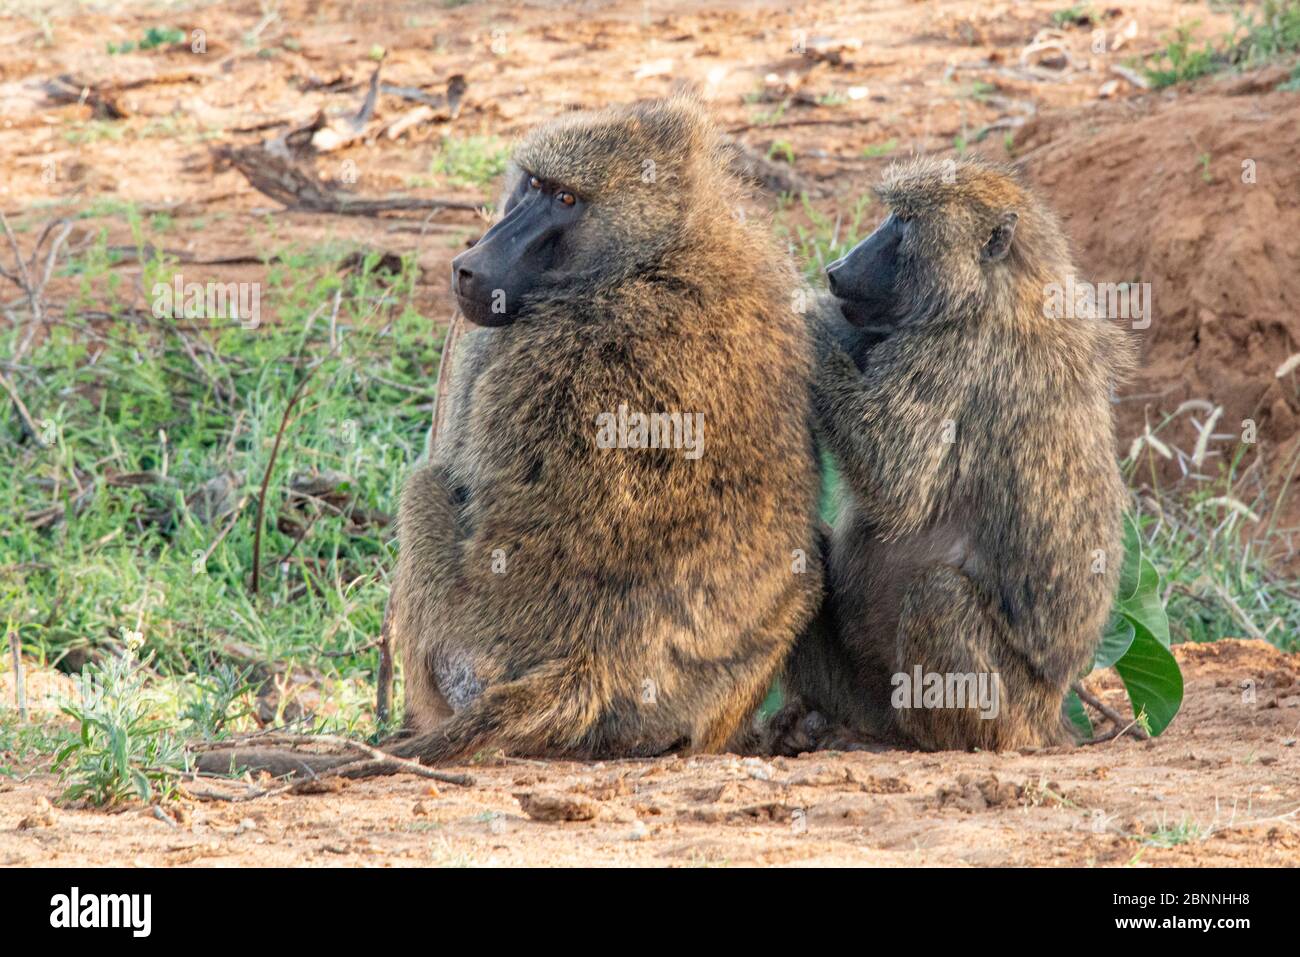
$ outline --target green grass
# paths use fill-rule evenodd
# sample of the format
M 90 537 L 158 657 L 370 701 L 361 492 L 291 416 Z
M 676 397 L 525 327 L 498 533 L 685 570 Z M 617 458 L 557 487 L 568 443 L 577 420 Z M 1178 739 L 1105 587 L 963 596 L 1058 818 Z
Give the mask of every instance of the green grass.
M 1053 24 L 1058 27 L 1066 27 L 1082 21 L 1086 18 L 1090 22 L 1096 22 L 1100 19 L 1094 8 L 1088 4 L 1079 4 L 1053 12 L 1051 19 Z
M 155 26 L 148 29 L 138 41 L 125 41 L 121 43 L 107 43 L 106 47 L 108 54 L 120 54 L 136 51 L 143 52 L 159 48 L 177 45 L 185 41 L 186 35 L 182 30 L 172 27 L 161 27 Z
M 1142 843 L 1146 846 L 1160 848 L 1170 848 L 1190 843 L 1200 842 L 1208 838 L 1212 832 L 1211 828 L 1199 825 L 1189 818 L 1185 817 L 1175 824 L 1163 824 L 1142 839 Z
M 1295 530 L 1279 527 L 1283 501 L 1261 489 L 1253 463 L 1259 452 L 1251 444 L 1215 443 L 1225 457 L 1217 467 L 1204 464 L 1201 470 L 1209 479 L 1190 477 L 1170 486 L 1159 479 L 1162 454 L 1154 443 L 1145 443 L 1134 457 L 1124 460 L 1124 471 L 1134 492 L 1138 512 L 1149 518 L 1143 529 L 1144 552 L 1160 570 L 1173 641 L 1207 642 L 1224 637 L 1262 637 L 1286 651 L 1300 650 L 1300 588 L 1293 578 L 1278 573 L 1278 565 L 1295 557 L 1290 538 Z M 1177 454 L 1166 442 L 1177 416 L 1170 415 L 1150 431 L 1170 454 Z M 1295 456 L 1287 467 L 1294 473 L 1297 463 Z M 1288 485 L 1281 497 L 1296 492 Z
M 48 305 L 50 333 L 8 373 L 50 447 L 26 438 L 7 401 L 0 416 L 0 453 L 9 465 L 0 471 L 0 584 L 26 656 L 62 667 L 88 655 L 105 667 L 123 648 L 124 629 L 141 632 L 144 682 L 170 701 L 170 715 L 200 735 L 247 729 L 249 688 L 240 688 L 242 656 L 297 665 L 318 676 L 324 703 L 313 726 L 348 733 L 374 733 L 371 677 L 377 653 L 366 647 L 378 633 L 394 556 L 391 525 L 349 522 L 346 511 L 394 514 L 400 483 L 425 446 L 439 347 L 430 322 L 411 303 L 416 267 L 409 258 L 397 274 L 379 272 L 374 255 L 346 274 L 337 267 L 342 248 L 279 249 L 270 230 L 257 244 L 277 253 L 262 287 L 263 321 L 253 330 L 232 319 L 158 320 L 148 310 L 149 302 L 114 269 L 105 234 L 59 272 L 78 281 L 65 301 Z M 345 474 L 343 507 L 288 497 L 290 477 L 321 472 Z M 285 434 L 267 484 L 259 595 L 250 593 L 257 498 L 281 421 Z M 152 260 L 144 264 L 145 289 L 179 271 L 187 281 L 203 281 L 202 268 Z M 0 328 L 0 355 L 12 356 L 25 331 L 22 324 Z M 123 793 L 96 782 L 85 794 L 100 800 Z M 139 244 L 153 240 L 140 217 L 129 213 Z M 306 378 L 299 401 L 286 419 L 290 398 Z M 203 489 L 223 501 L 205 509 Z
M 793 146 L 789 141 L 783 140 L 777 140 L 772 143 L 767 152 L 767 158 L 770 159 L 780 160 L 792 166 L 795 162 L 795 155 Z
M 457 185 L 484 188 L 505 172 L 510 150 L 495 137 L 472 136 L 461 139 L 444 136 L 431 164 L 431 173 Z
M 872 201 L 870 196 L 864 195 L 857 200 L 847 215 L 830 217 L 820 211 L 803 195 L 798 201 L 800 210 L 808 221 L 806 225 L 795 221 L 789 205 L 778 211 L 774 224 L 777 234 L 787 242 L 796 260 L 803 268 L 804 275 L 816 286 L 824 285 L 822 274 L 827 265 L 846 253 L 874 228 L 875 222 L 867 217 Z
M 881 143 L 868 146 L 864 149 L 862 154 L 864 158 L 876 158 L 888 155 L 896 150 L 898 146 L 898 141 L 895 137 Z
M 107 140 L 121 140 L 125 134 L 126 129 L 119 121 L 101 120 L 78 121 L 65 130 L 63 134 L 65 140 L 74 145 L 78 145 Z
M 1232 32 L 1220 38 L 1197 42 L 1192 39 L 1195 23 L 1180 26 L 1164 48 L 1147 60 L 1144 70 L 1149 81 L 1158 88 L 1192 80 L 1230 68 L 1253 68 L 1300 51 L 1300 0 L 1263 0 L 1261 4 L 1235 12 Z
M 1196 47 L 1191 35 L 1195 24 L 1178 26 L 1175 37 L 1154 57 L 1145 70 L 1148 80 L 1157 88 L 1193 80 L 1217 71 L 1228 65 L 1226 58 L 1209 42 Z

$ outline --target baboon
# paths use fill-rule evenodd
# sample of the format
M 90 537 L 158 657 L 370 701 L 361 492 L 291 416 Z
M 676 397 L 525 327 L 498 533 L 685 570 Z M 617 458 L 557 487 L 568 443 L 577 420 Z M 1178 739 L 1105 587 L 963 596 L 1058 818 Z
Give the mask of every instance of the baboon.
M 980 161 L 915 160 L 889 169 L 876 194 L 892 211 L 875 232 L 827 270 L 829 287 L 850 323 L 878 322 L 890 330 L 855 362 L 823 334 L 813 399 L 822 435 L 840 470 L 846 493 L 830 546 L 826 627 L 809 630 L 791 660 L 786 683 L 807 708 L 870 736 L 902 738 L 927 749 L 1004 749 L 1064 742 L 1068 733 L 1061 714 L 1064 691 L 1089 663 L 1107 620 L 1122 563 L 1123 484 L 1118 469 L 1110 393 L 1133 362 L 1128 335 L 1103 319 L 1050 316 L 1045 308 L 1050 288 L 1075 272 L 1058 219 L 1008 170 Z M 968 700 L 981 674 L 997 692 L 995 717 Z M 950 696 L 925 697 L 920 708 L 909 687 L 919 675 L 929 688 L 941 680 Z
M 434 764 L 491 747 L 533 756 L 648 756 L 676 749 L 716 752 L 741 733 L 821 598 L 822 567 L 815 541 L 819 471 L 811 413 L 812 344 L 792 299 L 798 284 L 791 263 L 759 222 L 745 222 L 715 127 L 695 100 L 681 97 L 559 118 L 531 133 L 512 156 L 501 220 L 452 263 L 453 289 L 471 326 L 458 349 L 449 418 L 429 458 L 404 485 L 399 514 L 399 559 L 391 601 L 393 635 L 403 652 L 408 735 L 393 752 Z

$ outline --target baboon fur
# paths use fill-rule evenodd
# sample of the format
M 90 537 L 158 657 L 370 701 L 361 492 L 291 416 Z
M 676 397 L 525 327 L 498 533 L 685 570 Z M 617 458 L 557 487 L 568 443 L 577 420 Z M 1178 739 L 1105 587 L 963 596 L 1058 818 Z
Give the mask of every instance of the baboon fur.
M 793 268 L 762 223 L 744 221 L 718 132 L 696 101 L 678 98 L 564 117 L 535 130 L 513 154 L 505 195 L 526 175 L 561 184 L 590 204 L 571 237 L 571 268 L 546 275 L 512 326 L 470 329 L 461 340 L 453 382 L 454 405 L 428 463 L 409 477 L 400 502 L 398 567 L 390 603 L 405 674 L 407 736 L 393 750 L 432 764 L 495 748 L 519 755 L 593 757 L 653 755 L 676 749 L 716 752 L 744 732 L 794 641 L 821 601 L 823 570 L 815 539 L 820 467 L 812 434 L 810 337 L 791 300 L 798 285 Z M 624 403 L 630 411 L 703 413 L 703 454 L 692 461 L 680 449 L 599 449 L 597 418 Z
M 888 170 L 877 195 L 910 229 L 901 243 L 892 333 L 855 363 L 843 350 L 827 342 L 814 391 L 821 432 L 842 473 L 842 509 L 831 537 L 827 609 L 791 659 L 786 685 L 805 707 L 871 737 L 900 738 L 926 749 L 1008 749 L 1065 742 L 1069 734 L 1061 715 L 1064 690 L 1087 668 L 1108 619 L 1123 559 L 1122 518 L 1126 495 L 1117 460 L 1110 392 L 1134 362 L 1128 335 L 1104 319 L 1046 317 L 1046 287 L 1075 273 L 1058 219 L 1009 170 L 979 161 L 915 160 Z M 893 708 L 891 676 L 920 667 L 928 674 L 998 673 L 1001 683 L 997 718 L 983 719 L 978 708 Z M 986 262 L 981 253 L 998 223 L 1011 213 L 1018 216 L 1006 258 Z

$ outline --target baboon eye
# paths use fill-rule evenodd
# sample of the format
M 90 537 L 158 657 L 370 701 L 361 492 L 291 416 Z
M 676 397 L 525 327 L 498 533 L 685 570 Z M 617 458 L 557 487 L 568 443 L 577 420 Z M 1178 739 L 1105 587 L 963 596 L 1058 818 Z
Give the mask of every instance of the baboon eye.
M 567 206 L 572 206 L 576 203 L 576 198 L 572 193 L 566 192 L 558 192 L 555 197 L 562 203 Z
M 533 189 L 541 189 L 543 183 L 537 176 L 531 176 L 529 180 L 529 186 Z

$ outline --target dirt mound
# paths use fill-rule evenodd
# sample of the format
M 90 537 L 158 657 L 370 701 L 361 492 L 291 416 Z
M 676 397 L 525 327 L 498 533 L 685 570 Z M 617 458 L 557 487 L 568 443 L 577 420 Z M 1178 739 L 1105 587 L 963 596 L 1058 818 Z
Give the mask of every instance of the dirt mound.
M 346 783 L 327 794 L 273 796 L 238 804 L 178 802 L 167 815 L 136 806 L 117 813 L 49 807 L 59 792 L 58 780 L 47 772 L 0 777 L 0 864 L 264 865 L 633 864 L 656 866 L 864 864 L 875 865 L 1300 865 L 1300 745 L 1300 654 L 1284 654 L 1265 642 L 1228 640 L 1176 648 L 1187 681 L 1183 711 L 1162 737 L 1145 743 L 1126 738 L 1091 747 L 1003 753 L 827 752 L 770 760 L 725 755 L 600 762 L 499 760 L 473 766 L 474 787 L 457 787 L 406 776 Z M 1116 709 L 1128 707 L 1118 680 L 1095 680 L 1095 690 Z
M 1287 359 L 1300 351 L 1300 106 L 1300 94 L 1273 90 L 1287 72 L 1275 69 L 1183 90 L 1045 114 L 1023 127 L 1014 144 L 1030 175 L 1064 218 L 1084 277 L 1095 282 L 1150 282 L 1151 326 L 1140 332 L 1143 366 L 1123 394 L 1120 435 L 1124 445 L 1189 399 L 1207 400 L 1225 408 L 1215 432 L 1232 438 L 1211 444 L 1225 450 L 1241 436 L 1245 418 L 1257 422 L 1261 450 L 1275 488 L 1300 439 L 1300 372 L 1276 375 Z M 1198 434 L 1186 415 L 1161 435 L 1170 443 L 1190 454 Z M 1177 459 L 1164 463 L 1171 477 L 1182 474 Z M 1204 471 L 1218 471 L 1211 456 Z

